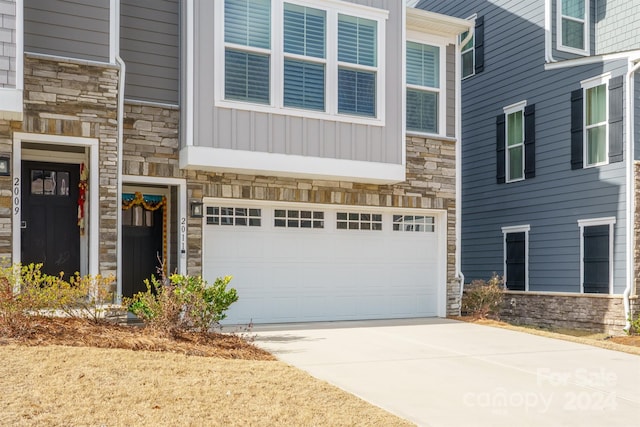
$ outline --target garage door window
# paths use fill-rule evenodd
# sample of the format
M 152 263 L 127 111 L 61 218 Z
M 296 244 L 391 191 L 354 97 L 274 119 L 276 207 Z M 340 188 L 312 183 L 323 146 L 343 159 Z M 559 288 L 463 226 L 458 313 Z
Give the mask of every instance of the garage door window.
M 434 232 L 435 228 L 434 217 L 430 216 L 399 215 L 393 215 L 393 230 L 396 231 L 421 232 Z
M 337 229 L 362 230 L 367 230 L 382 231 L 382 214 L 356 213 L 337 212 L 337 221 L 336 225 Z
M 284 228 L 305 228 L 324 229 L 324 212 L 319 211 L 297 210 L 292 210 L 278 209 L 274 211 L 274 226 Z
M 210 225 L 246 226 L 261 226 L 261 209 L 238 208 L 234 207 L 214 207 L 208 206 L 206 212 L 206 223 Z

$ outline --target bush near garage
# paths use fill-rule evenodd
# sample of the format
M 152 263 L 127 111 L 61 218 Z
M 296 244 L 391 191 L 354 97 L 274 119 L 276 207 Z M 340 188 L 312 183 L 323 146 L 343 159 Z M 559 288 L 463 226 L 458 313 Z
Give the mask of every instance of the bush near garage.
M 461 310 L 463 315 L 479 318 L 485 318 L 490 316 L 496 318 L 498 317 L 499 309 L 503 302 L 504 290 L 502 277 L 495 274 L 488 281 L 482 280 L 473 280 L 470 284 L 466 286 L 462 298 Z
M 154 276 L 146 280 L 147 291 L 138 293 L 131 298 L 123 298 L 123 305 L 131 312 L 139 317 L 147 326 L 164 335 L 175 336 L 184 331 L 208 332 L 226 317 L 226 312 L 231 305 L 238 300 L 237 290 L 233 288 L 227 289 L 231 276 L 216 279 L 214 283 L 210 285 L 200 277 L 177 274 L 174 274 L 167 278 L 162 276 L 159 280 Z

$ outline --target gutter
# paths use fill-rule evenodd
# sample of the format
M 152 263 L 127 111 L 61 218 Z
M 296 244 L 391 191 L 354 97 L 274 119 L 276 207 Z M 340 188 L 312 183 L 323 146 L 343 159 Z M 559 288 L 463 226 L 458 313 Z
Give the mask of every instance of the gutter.
M 553 10 L 552 5 L 552 0 L 545 0 L 545 24 L 544 28 L 545 34 L 545 63 L 551 63 L 558 62 L 553 57 L 553 42 L 552 37 L 553 33 L 552 14 Z
M 455 80 L 456 84 L 455 89 L 455 112 L 456 118 L 455 127 L 456 149 L 456 199 L 455 250 L 455 278 L 459 281 L 460 287 L 460 308 L 464 290 L 465 278 L 461 268 L 461 236 L 462 192 L 462 150 L 461 148 L 462 140 L 462 69 L 461 50 L 475 34 L 475 17 L 471 22 L 467 37 L 461 41 L 456 37 L 456 55 Z
M 121 231 L 122 215 L 122 210 L 119 205 L 121 203 L 122 195 L 123 147 L 123 131 L 126 66 L 124 60 L 120 56 L 120 0 L 110 0 L 110 58 L 111 62 L 115 62 L 119 67 L 118 99 L 117 108 L 117 128 L 118 126 L 117 139 L 118 143 L 116 168 L 117 176 L 117 180 L 116 203 L 117 207 L 116 214 L 116 234 L 117 238 L 116 247 L 116 304 L 120 304 L 122 296 L 122 235 Z
M 626 173 L 627 177 L 626 194 L 626 225 L 627 229 L 626 260 L 626 287 L 623 293 L 623 298 L 625 318 L 625 331 L 630 331 L 631 325 L 631 315 L 630 296 L 634 287 L 635 239 L 635 185 L 634 162 L 635 152 L 634 147 L 635 143 L 634 138 L 634 119 L 633 114 L 634 110 L 633 91 L 634 75 L 640 68 L 640 61 L 637 61 L 629 70 L 626 75 L 626 85 L 625 89 L 626 105 L 626 140 L 627 144 Z

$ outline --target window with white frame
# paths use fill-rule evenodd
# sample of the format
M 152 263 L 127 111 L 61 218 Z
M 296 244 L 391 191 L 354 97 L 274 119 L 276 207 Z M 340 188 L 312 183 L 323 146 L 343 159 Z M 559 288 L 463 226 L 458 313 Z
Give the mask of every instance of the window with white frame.
M 597 78 L 583 83 L 584 96 L 583 100 L 584 104 L 584 157 L 585 167 L 608 164 L 608 78 Z
M 271 28 L 271 4 L 269 0 L 225 0 L 224 10 L 225 72 L 225 98 L 231 100 L 252 102 L 266 104 L 270 103 Z
M 406 42 L 406 79 L 407 83 L 406 96 L 406 130 L 437 134 L 439 130 L 440 113 L 439 112 L 441 100 L 440 63 L 441 47 L 410 41 Z
M 376 116 L 376 85 L 377 63 L 377 22 L 372 20 L 343 14 L 338 14 L 338 112 L 343 113 L 368 116 Z
M 582 293 L 597 293 L 608 294 L 613 292 L 613 241 L 614 225 L 617 220 L 613 217 L 603 218 L 580 220 L 578 222 L 580 233 L 580 246 L 581 278 L 580 287 Z
M 589 36 L 589 0 L 558 0 L 557 5 L 557 23 L 558 33 L 557 35 L 558 49 L 579 54 L 588 54 Z
M 524 141 L 524 109 L 527 102 L 522 102 L 506 108 L 504 110 L 506 118 L 505 127 L 505 135 L 506 147 L 505 154 L 506 174 L 507 172 L 506 181 L 509 182 L 518 181 L 524 179 L 525 158 Z
M 326 56 L 325 42 L 326 36 L 326 12 L 322 10 L 293 4 L 284 3 L 284 106 L 289 107 L 295 107 L 323 111 L 325 110 L 325 78 Z
M 287 109 L 289 114 L 318 114 L 334 116 L 357 116 L 367 120 L 384 118 L 381 109 L 384 104 L 384 89 L 381 81 L 382 48 L 379 40 L 384 39 L 386 19 L 389 11 L 355 4 L 300 0 L 226 0 L 216 3 L 217 16 L 224 16 L 224 89 L 216 92 L 217 104 L 262 111 Z M 216 49 L 222 49 L 218 43 Z
M 514 226 L 502 227 L 503 238 L 504 262 L 504 275 L 505 287 L 509 290 L 525 291 L 529 290 L 528 277 L 528 255 L 529 237 L 530 225 L 522 225 L 520 226 Z
M 462 76 L 463 79 L 467 77 L 473 76 L 475 73 L 475 59 L 474 38 L 473 33 L 468 41 L 463 45 L 461 47 Z M 466 31 L 459 36 L 459 42 L 462 43 L 469 35 L 469 31 Z
M 224 207 L 222 206 L 207 206 L 206 211 L 206 223 L 209 225 L 247 226 L 252 227 L 257 227 L 261 226 L 261 209 L 253 208 Z
M 339 230 L 363 230 L 382 231 L 382 215 L 380 214 L 345 212 L 338 212 L 336 215 L 336 228 Z

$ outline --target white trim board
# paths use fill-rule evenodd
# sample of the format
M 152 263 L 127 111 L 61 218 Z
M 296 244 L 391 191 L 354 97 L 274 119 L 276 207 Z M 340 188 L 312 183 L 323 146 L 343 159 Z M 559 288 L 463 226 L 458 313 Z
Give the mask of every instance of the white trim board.
M 88 274 L 93 275 L 99 274 L 99 168 L 99 140 L 95 138 L 72 137 L 66 136 L 16 132 L 13 136 L 13 160 L 12 169 L 13 193 L 12 214 L 13 218 L 12 225 L 13 236 L 12 241 L 12 263 L 20 262 L 21 244 L 20 220 L 21 206 L 22 142 L 37 142 L 58 145 L 79 146 L 89 148 L 89 160 L 88 164 L 89 176 L 87 231 L 88 245 Z
M 333 180 L 386 184 L 402 182 L 406 178 L 404 165 L 396 164 L 293 155 L 193 146 L 185 146 L 180 151 L 180 168 L 236 173 L 270 175 L 286 177 Z

